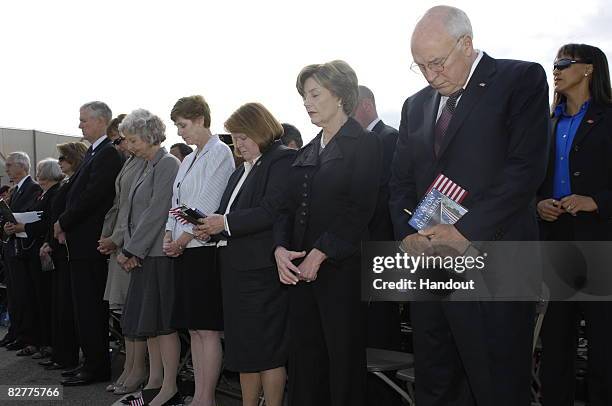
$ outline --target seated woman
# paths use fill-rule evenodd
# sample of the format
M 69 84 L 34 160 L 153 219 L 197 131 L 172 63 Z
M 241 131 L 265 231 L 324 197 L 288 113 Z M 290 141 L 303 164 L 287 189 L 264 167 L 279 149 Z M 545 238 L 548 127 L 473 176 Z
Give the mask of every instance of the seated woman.
M 227 369 L 240 372 L 243 406 L 257 406 L 262 385 L 267 406 L 278 406 L 282 404 L 286 376 L 285 365 L 287 357 L 286 325 L 288 304 L 287 289 L 280 283 L 273 258 L 273 248 L 272 229 L 280 202 L 284 197 L 288 184 L 286 177 L 296 152 L 284 146 L 280 140 L 284 130 L 281 125 L 264 106 L 258 103 L 249 103 L 242 106 L 231 115 L 224 126 L 231 134 L 236 155 L 246 161 L 234 171 L 224 192 L 217 214 L 213 214 L 202 220 L 202 224 L 194 229 L 198 238 L 206 238 L 211 235 L 227 242 L 219 245 L 218 261 L 217 265 L 221 272 L 224 311 L 225 365 Z
M 125 336 L 134 338 L 139 337 L 146 337 L 149 351 L 150 371 L 148 383 L 145 389 L 163 388 L 149 404 L 156 406 L 179 403 L 181 400 L 176 389 L 176 373 L 178 365 L 178 352 L 173 351 L 173 346 L 168 352 L 166 342 L 178 340 L 176 331 L 172 327 L 170 322 L 172 311 L 174 291 L 174 279 L 169 258 L 165 256 L 162 250 L 163 235 L 172 193 L 172 185 L 180 163 L 160 145 L 165 139 L 165 126 L 160 118 L 143 109 L 138 109 L 129 114 L 119 126 L 119 130 L 125 137 L 129 150 L 137 157 L 147 161 L 137 174 L 128 194 L 128 215 L 125 220 L 126 224 L 123 248 L 117 259 L 123 268 L 131 274 L 122 321 L 122 329 Z

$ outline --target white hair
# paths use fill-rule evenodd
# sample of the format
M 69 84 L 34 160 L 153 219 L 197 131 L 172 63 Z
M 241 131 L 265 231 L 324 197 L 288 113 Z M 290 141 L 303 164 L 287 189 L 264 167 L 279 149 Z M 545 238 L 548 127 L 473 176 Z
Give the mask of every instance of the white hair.
M 62 171 L 57 159 L 51 158 L 47 158 L 38 162 L 37 167 L 37 175 L 40 179 L 54 181 L 58 182 L 64 179 L 65 176 Z
M 30 171 L 30 167 L 31 165 L 29 156 L 25 152 L 19 151 L 18 151 L 10 153 L 7 157 L 7 161 L 11 161 L 15 164 L 20 165 L 28 174 Z
M 157 116 L 144 109 L 137 109 L 128 114 L 119 125 L 118 129 L 123 134 L 127 133 L 139 136 L 144 141 L 152 145 L 160 145 L 165 139 L 165 126 L 162 120 Z
M 81 106 L 81 110 L 87 109 L 91 112 L 94 117 L 102 117 L 106 123 L 110 122 L 112 118 L 112 111 L 106 103 L 99 101 L 92 101 L 85 104 Z
M 473 39 L 472 26 L 468 16 L 463 10 L 455 7 L 441 5 L 443 6 L 436 6 L 429 9 L 425 14 L 422 19 L 429 17 L 438 17 L 445 28 L 448 34 L 455 39 L 458 39 L 466 35 Z

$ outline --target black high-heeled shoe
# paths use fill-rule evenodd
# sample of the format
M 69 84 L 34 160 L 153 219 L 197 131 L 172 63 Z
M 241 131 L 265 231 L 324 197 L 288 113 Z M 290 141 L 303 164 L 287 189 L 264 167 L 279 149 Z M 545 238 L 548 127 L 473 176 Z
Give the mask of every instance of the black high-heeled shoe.
M 184 405 L 182 396 L 181 396 L 179 392 L 177 391 L 169 400 L 164 403 L 163 402 L 163 406 L 182 406 Z M 150 406 L 148 402 L 143 405 L 148 406 Z

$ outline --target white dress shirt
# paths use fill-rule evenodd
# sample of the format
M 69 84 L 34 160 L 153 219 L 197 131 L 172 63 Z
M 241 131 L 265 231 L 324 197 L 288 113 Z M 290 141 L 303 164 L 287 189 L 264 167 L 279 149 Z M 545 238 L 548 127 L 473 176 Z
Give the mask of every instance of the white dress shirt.
M 107 135 L 104 135 L 99 138 L 91 145 L 92 149 L 92 154 L 94 154 L 96 149 L 102 142 L 103 141 L 107 138 Z
M 257 156 L 252 162 L 245 161 L 243 165 L 245 170 L 243 174 L 236 185 L 228 202 L 226 209 L 224 213 L 224 228 L 228 235 L 231 236 L 231 232 L 230 231 L 229 226 L 226 215 L 230 212 L 231 207 L 234 201 L 241 189 L 245 180 L 250 172 L 257 162 L 260 159 L 261 155 Z

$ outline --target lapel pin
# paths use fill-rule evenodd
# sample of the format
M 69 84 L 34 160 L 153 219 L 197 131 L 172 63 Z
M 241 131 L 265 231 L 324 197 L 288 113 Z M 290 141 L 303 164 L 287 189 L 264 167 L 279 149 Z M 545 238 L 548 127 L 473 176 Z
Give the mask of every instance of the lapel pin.
M 589 120 L 588 118 L 587 123 L 592 124 L 594 123 L 594 120 L 590 119 Z
M 482 82 L 478 84 L 480 87 L 485 87 L 486 85 L 486 83 Z
M 256 166 L 260 166 L 261 165 L 261 161 L 258 161 L 256 164 Z

